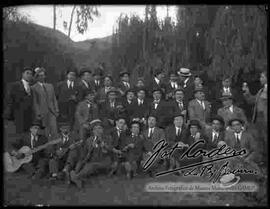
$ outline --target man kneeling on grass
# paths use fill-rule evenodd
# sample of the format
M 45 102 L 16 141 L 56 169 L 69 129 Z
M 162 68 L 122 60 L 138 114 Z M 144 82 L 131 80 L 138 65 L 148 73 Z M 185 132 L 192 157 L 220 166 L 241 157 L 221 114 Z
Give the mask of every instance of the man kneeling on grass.
M 111 160 L 112 141 L 110 136 L 104 135 L 102 121 L 97 119 L 90 122 L 91 129 L 93 129 L 93 135 L 88 138 L 81 147 L 80 154 L 80 159 L 77 164 L 74 171 L 73 169 L 70 173 L 71 181 L 75 183 L 77 187 L 82 188 L 82 179 L 87 176 L 101 170 L 108 169 L 112 163 Z

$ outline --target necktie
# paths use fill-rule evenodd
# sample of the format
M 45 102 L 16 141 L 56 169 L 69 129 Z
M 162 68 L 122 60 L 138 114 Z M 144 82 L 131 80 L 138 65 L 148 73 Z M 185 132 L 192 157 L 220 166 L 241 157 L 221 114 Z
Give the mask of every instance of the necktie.
M 30 91 L 31 93 L 29 85 L 27 82 L 25 85 L 25 89 L 27 94 L 30 95 Z
M 121 132 L 120 128 L 118 131 L 118 136 L 120 139 Z
M 236 134 L 236 143 L 235 147 L 236 149 L 240 149 L 241 147 L 240 138 L 239 134 Z
M 218 138 L 217 133 L 214 133 L 213 142 L 216 141 L 217 141 Z
M 31 136 L 31 148 L 34 148 L 34 142 L 35 138 L 32 134 Z
M 151 128 L 150 127 L 150 132 L 148 136 L 148 138 L 152 138 L 153 133 L 153 129 Z
M 178 128 L 177 131 L 177 136 L 180 136 L 180 128 Z
M 112 101 L 110 104 L 111 108 L 114 108 L 114 103 Z
M 182 109 L 183 107 L 183 102 L 181 101 L 177 101 L 178 103 L 179 108 Z

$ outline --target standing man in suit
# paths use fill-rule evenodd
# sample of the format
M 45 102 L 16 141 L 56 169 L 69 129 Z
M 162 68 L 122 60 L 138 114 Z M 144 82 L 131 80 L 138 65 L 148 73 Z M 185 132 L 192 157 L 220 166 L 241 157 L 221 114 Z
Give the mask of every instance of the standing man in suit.
M 205 130 L 206 142 L 207 143 L 206 146 L 209 151 L 218 147 L 218 142 L 223 141 L 224 141 L 225 132 L 224 131 L 224 127 L 225 123 L 222 117 L 218 115 L 217 115 L 211 118 L 211 127 L 210 127 Z
M 207 121 L 210 117 L 210 113 L 211 107 L 210 103 L 206 100 L 205 99 L 205 94 L 202 88 L 200 88 L 194 90 L 194 95 L 195 99 L 191 100 L 188 105 L 188 110 L 189 120 L 198 120 L 202 126 L 204 128 L 205 128 Z
M 95 68 L 95 69 L 92 76 L 93 76 L 94 79 L 92 80 L 91 85 L 92 86 L 93 86 L 95 91 L 98 92 L 99 89 L 103 87 L 103 82 L 102 78 L 103 74 L 103 70 L 99 67 Z
M 56 98 L 54 89 L 53 85 L 45 82 L 46 74 L 45 75 L 46 71 L 44 68 L 36 68 L 35 71 L 35 77 L 37 81 L 32 87 L 33 95 L 34 106 L 35 118 L 38 120 L 42 120 L 42 122 L 45 127 L 45 134 L 48 138 L 50 141 L 50 139 L 54 139 L 57 135 L 57 127 L 56 118 L 58 117 L 59 113 L 58 104 Z
M 188 104 L 189 101 L 193 99 L 193 92 L 195 88 L 194 85 L 194 79 L 191 77 L 192 75 L 190 71 L 190 69 L 184 68 L 180 68 L 179 72 L 178 70 L 178 75 L 180 76 L 181 80 L 180 85 L 184 90 L 185 99 L 185 103 Z
M 93 89 L 92 91 L 88 91 L 88 92 L 85 97 L 85 99 L 78 104 L 75 114 L 75 121 L 74 130 L 75 130 L 80 133 L 79 134 L 80 138 L 84 140 L 86 139 L 90 132 L 90 130 L 89 123 L 93 120 L 99 118 L 99 113 L 100 111 L 98 106 L 95 102 L 95 92 Z
M 92 80 L 91 75 L 92 71 L 88 68 L 84 67 L 80 69 L 80 78 L 81 78 L 78 84 L 79 84 L 80 88 L 79 100 L 82 101 L 87 93 L 93 89 L 93 86 L 91 86 L 91 78 Z
M 246 122 L 244 123 L 247 124 L 247 119 L 245 115 L 243 110 L 242 109 L 238 107 L 233 104 L 233 98 L 231 94 L 223 93 L 222 97 L 219 99 L 222 101 L 223 105 L 223 107 L 218 109 L 218 110 L 217 114 L 223 118 L 225 123 L 226 128 L 228 129 L 229 125 L 228 124 L 229 120 L 236 117 L 241 119 Z
M 168 122 L 167 119 L 169 120 L 171 115 L 167 114 L 167 109 L 166 111 L 167 106 L 166 102 L 162 99 L 162 90 L 160 89 L 154 89 L 152 92 L 153 98 L 152 102 L 149 105 L 149 114 L 153 114 L 157 116 L 158 118 L 158 122 L 157 126 L 162 127 L 160 128 L 165 128 Z
M 149 95 L 151 95 L 153 90 L 156 89 L 161 89 L 163 95 L 165 95 L 166 91 L 166 86 L 164 82 L 163 81 L 165 76 L 163 70 L 159 68 L 155 68 L 154 71 L 154 76 L 151 80 L 147 88 L 149 92 L 148 91 Z
M 120 72 L 119 77 L 120 75 L 120 80 L 121 80 L 118 87 L 121 94 L 123 96 L 125 95 L 126 91 L 130 89 L 131 88 L 130 79 L 129 80 L 130 73 L 125 70 L 124 70 Z
M 104 123 L 104 127 L 109 128 L 113 127 L 116 119 L 118 116 L 120 108 L 122 108 L 123 107 L 121 102 L 118 98 L 117 100 L 117 94 L 119 94 L 119 92 L 116 88 L 112 87 L 107 93 L 107 98 L 104 102 L 100 104 L 101 115 L 102 120 Z
M 78 105 L 80 88 L 78 84 L 75 80 L 76 80 L 76 71 L 75 69 L 71 69 L 66 72 L 66 80 L 62 81 L 57 84 L 56 93 L 56 97 L 58 102 L 59 110 L 59 119 L 65 121 L 69 123 L 71 128 L 73 128 L 74 123 L 74 119 L 76 108 L 77 103 Z
M 16 128 L 16 133 L 20 134 L 28 131 L 31 125 L 33 116 L 33 95 L 32 91 L 30 87 L 30 83 L 32 79 L 33 70 L 27 67 L 22 69 L 22 79 L 19 81 L 12 83 L 7 98 L 7 103 L 4 114 L 4 118 L 8 120 L 14 120 L 14 121 Z
M 170 77 L 170 79 L 166 86 L 166 99 L 168 100 L 172 100 L 173 98 L 174 91 L 180 87 L 180 86 L 177 75 L 174 71 L 171 71 L 169 75 Z
M 264 156 L 267 156 L 268 151 L 267 153 L 268 141 L 267 143 L 268 135 L 268 130 L 267 126 L 268 122 L 268 114 L 267 107 L 268 103 L 267 90 L 267 71 L 263 71 L 260 75 L 260 80 L 262 87 L 255 96 L 250 94 L 250 93 L 249 89 L 247 85 L 243 85 L 243 89 L 245 98 L 250 104 L 254 104 L 254 107 L 252 119 L 252 123 L 254 126 L 254 128 L 258 130 L 259 144 L 259 148 L 264 154 Z
M 110 75 L 106 75 L 104 78 L 104 83 L 103 87 L 100 88 L 97 92 L 97 94 L 96 99 L 98 104 L 103 103 L 101 102 L 105 102 L 107 96 L 107 92 L 113 87 L 113 80 L 111 76 Z
M 29 132 L 22 135 L 19 139 L 14 142 L 10 142 L 9 147 L 12 151 L 11 152 L 12 155 L 18 157 L 16 158 L 21 159 L 24 157 L 23 154 L 18 152 L 18 151 L 21 147 L 26 146 L 30 147 L 32 149 L 36 148 L 48 142 L 48 140 L 45 136 L 40 134 L 41 129 L 44 129 L 41 122 L 36 120 L 31 124 L 30 130 Z M 30 163 L 26 163 L 21 166 L 21 169 L 25 170 L 32 179 L 39 179 L 43 177 L 46 173 L 47 171 L 46 169 L 48 165 L 50 151 L 49 147 L 45 149 L 40 151 L 33 154 L 33 158 L 31 162 Z
M 133 103 L 136 98 L 135 95 L 134 89 L 128 89 L 125 93 L 124 98 L 122 100 L 123 107 L 125 110 L 126 115 L 128 116 L 127 119 L 127 123 L 129 124 L 132 118 L 131 118 L 133 114 Z

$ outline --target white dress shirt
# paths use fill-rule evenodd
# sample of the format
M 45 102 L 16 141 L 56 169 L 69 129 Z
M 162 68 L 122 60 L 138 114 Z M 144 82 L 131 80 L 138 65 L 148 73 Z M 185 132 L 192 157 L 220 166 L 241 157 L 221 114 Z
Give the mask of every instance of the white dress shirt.
M 171 87 L 175 89 L 179 88 L 178 87 L 178 86 L 177 82 L 172 82 L 171 80 Z
M 74 82 L 69 80 L 67 80 L 67 84 L 69 89 L 70 87 L 73 88 Z
M 25 90 L 29 95 L 30 93 L 30 87 L 29 82 L 28 82 L 23 79 L 22 78 L 22 82 Z
M 225 88 L 227 87 L 223 87 L 223 91 L 226 93 L 231 93 L 230 90 L 230 88 L 229 87 Z
M 33 136 L 35 135 L 31 134 L 31 148 L 34 148 L 34 140 L 36 142 L 38 140 L 38 136 Z
M 217 139 L 219 137 L 219 133 L 213 130 L 212 133 L 212 143 L 215 139 L 215 135 Z
M 88 89 L 89 87 L 88 83 L 84 80 L 81 81 L 85 84 L 85 85 Z
M 186 88 L 188 80 L 189 80 L 189 77 L 185 79 L 184 82 L 184 86 L 182 87 Z
M 181 128 L 177 127 L 175 127 L 176 129 L 176 136 L 178 136 L 178 131 L 180 136 L 181 132 Z
M 152 132 L 153 135 L 154 131 L 154 126 L 153 128 L 149 128 L 148 133 L 148 137 L 150 137 Z
M 203 108 L 205 111 L 205 106 L 204 101 L 199 101 L 201 100 L 196 99 L 198 102 Z
M 161 100 L 154 100 L 154 107 L 156 110 L 158 105 L 160 101 Z
M 131 85 L 127 82 L 123 81 L 124 85 L 129 88 L 130 86 Z
M 240 142 L 241 141 L 242 131 L 238 133 L 235 132 L 234 134 L 236 139 L 238 138 Z
M 138 105 L 142 105 L 143 104 L 143 100 L 137 99 L 138 101 Z
M 156 78 L 154 78 L 157 84 L 159 85 L 160 81 L 160 80 L 155 77 Z

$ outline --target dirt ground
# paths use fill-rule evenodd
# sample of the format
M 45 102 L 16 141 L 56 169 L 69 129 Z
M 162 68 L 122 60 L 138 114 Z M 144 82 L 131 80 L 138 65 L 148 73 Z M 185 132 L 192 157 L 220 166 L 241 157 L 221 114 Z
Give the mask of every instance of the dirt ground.
M 68 186 L 61 182 L 56 182 L 53 184 L 46 179 L 36 180 L 31 180 L 24 172 L 18 172 L 14 173 L 4 173 L 4 205 L 8 206 L 15 205 L 51 205 L 49 206 L 60 205 L 66 206 L 77 205 L 165 205 L 193 205 L 206 206 L 210 205 L 223 206 L 265 206 L 267 203 L 266 186 L 266 182 L 261 182 L 259 192 L 253 193 L 227 192 L 216 193 L 198 192 L 149 192 L 145 191 L 145 184 L 152 182 L 183 182 L 200 181 L 200 179 L 188 177 L 181 177 L 173 175 L 162 176 L 157 178 L 145 177 L 140 176 L 136 177 L 131 180 L 127 180 L 124 176 L 117 176 L 110 178 L 103 175 L 89 178 L 83 190 L 79 190 L 73 185 Z

